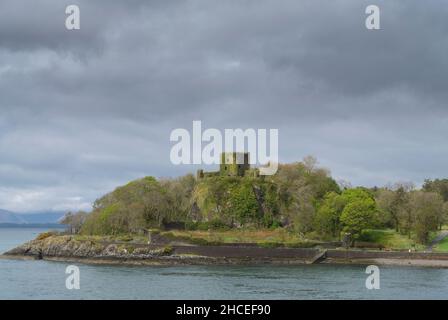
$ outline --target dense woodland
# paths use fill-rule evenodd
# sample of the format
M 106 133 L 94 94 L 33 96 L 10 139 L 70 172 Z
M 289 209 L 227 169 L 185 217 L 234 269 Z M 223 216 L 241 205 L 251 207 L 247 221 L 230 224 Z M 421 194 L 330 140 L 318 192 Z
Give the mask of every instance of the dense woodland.
M 284 228 L 299 234 L 305 238 L 325 240 L 340 240 L 344 234 L 350 234 L 353 239 L 361 237 L 364 230 L 372 228 L 393 228 L 398 232 L 414 239 L 419 243 L 427 243 L 432 232 L 438 230 L 446 221 L 448 214 L 448 179 L 438 180 L 427 180 L 419 191 L 410 183 L 400 183 L 379 188 L 352 187 L 347 184 L 337 183 L 331 176 L 328 170 L 318 167 L 315 158 L 307 157 L 301 162 L 280 165 L 276 175 L 259 178 L 247 177 L 227 177 L 219 176 L 196 180 L 192 174 L 175 179 L 158 179 L 147 177 L 131 182 L 96 200 L 91 213 L 80 212 L 67 214 L 64 222 L 70 225 L 73 232 L 91 235 L 113 235 L 138 232 L 143 229 L 152 228 L 163 228 L 170 225 L 175 225 L 192 230 L 197 229 L 201 230 L 243 228 Z

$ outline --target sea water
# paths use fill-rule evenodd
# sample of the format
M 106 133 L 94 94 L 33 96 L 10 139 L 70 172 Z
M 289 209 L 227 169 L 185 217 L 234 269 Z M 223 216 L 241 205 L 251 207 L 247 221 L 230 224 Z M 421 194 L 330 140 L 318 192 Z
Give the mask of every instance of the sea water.
M 80 271 L 80 290 L 70 290 L 66 289 L 66 267 L 72 263 L 68 263 L 31 260 L 8 260 L 0 259 L 0 299 L 448 299 L 448 269 L 409 267 L 380 266 L 380 289 L 366 289 L 366 266 L 360 265 L 249 266 L 184 266 L 162 267 L 145 266 L 137 267 L 88 265 L 75 262 Z M 0 228 L 0 253 L 34 238 L 45 229 L 11 228 Z

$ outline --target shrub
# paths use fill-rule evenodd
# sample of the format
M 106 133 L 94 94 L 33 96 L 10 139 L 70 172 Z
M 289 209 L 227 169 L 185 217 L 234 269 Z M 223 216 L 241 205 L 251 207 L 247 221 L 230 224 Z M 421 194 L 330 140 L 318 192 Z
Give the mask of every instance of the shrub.
M 134 250 L 135 252 L 135 247 L 131 246 L 127 246 L 126 248 L 129 254 L 133 254 Z
M 226 231 L 231 229 L 231 227 L 220 219 L 214 219 L 208 222 L 189 222 L 185 223 L 185 229 L 194 231 L 195 230 L 202 231 L 213 230 L 217 230 Z
M 216 219 L 209 222 L 209 228 L 215 230 L 223 230 L 223 231 L 231 229 L 230 228 L 230 227 L 222 221 L 217 219 Z
M 276 229 L 281 227 L 281 222 L 277 220 L 273 220 L 272 224 L 270 225 L 270 229 Z
M 36 238 L 36 240 L 43 240 L 50 237 L 57 235 L 57 232 L 52 231 L 48 232 L 40 233 Z
M 163 249 L 162 253 L 165 255 L 170 255 L 174 253 L 174 248 L 171 246 L 165 246 Z

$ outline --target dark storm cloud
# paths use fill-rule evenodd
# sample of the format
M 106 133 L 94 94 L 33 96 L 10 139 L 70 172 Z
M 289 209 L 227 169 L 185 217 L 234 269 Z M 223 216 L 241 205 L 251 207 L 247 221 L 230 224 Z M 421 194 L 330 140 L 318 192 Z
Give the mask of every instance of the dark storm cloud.
M 280 132 L 280 160 L 294 161 L 312 153 L 339 178 L 358 184 L 379 185 L 396 180 L 412 180 L 418 183 L 427 177 L 445 176 L 448 153 L 446 146 L 447 128 L 448 39 L 447 6 L 444 1 L 375 1 L 381 10 L 381 31 L 368 31 L 364 26 L 366 1 L 295 0 L 163 1 L 8 1 L 0 3 L 0 207 L 14 210 L 31 211 L 48 209 L 87 208 L 94 199 L 119 184 L 143 175 L 174 176 L 191 171 L 195 168 L 171 166 L 169 159 L 169 135 L 172 129 L 180 127 L 191 128 L 192 120 L 202 120 L 204 127 L 231 128 L 278 128 Z M 65 30 L 65 6 L 76 3 L 81 8 L 81 31 Z

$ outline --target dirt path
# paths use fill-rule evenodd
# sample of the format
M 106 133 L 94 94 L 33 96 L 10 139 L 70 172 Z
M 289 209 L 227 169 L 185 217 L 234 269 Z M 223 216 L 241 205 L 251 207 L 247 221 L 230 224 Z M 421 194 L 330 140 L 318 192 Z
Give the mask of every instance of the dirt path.
M 426 250 L 430 252 L 432 252 L 433 246 L 440 242 L 448 236 L 448 230 L 444 230 L 446 231 L 441 231 L 439 235 L 427 246 Z

